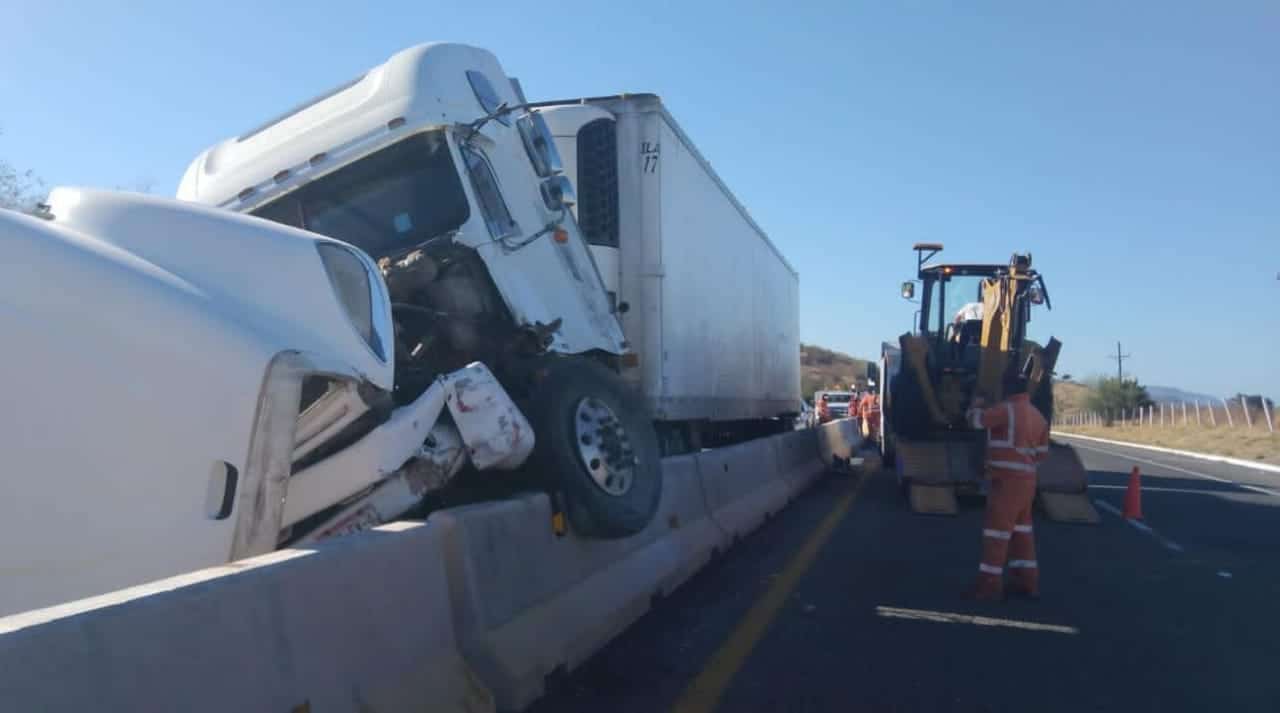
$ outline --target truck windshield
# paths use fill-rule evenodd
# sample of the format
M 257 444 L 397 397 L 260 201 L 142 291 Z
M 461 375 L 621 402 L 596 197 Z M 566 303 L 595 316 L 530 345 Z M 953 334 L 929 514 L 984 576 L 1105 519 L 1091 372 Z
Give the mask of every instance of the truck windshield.
M 357 246 L 375 258 L 400 251 L 460 227 L 469 218 L 470 208 L 443 131 L 415 135 L 342 168 L 252 212 L 256 216 L 316 232 Z

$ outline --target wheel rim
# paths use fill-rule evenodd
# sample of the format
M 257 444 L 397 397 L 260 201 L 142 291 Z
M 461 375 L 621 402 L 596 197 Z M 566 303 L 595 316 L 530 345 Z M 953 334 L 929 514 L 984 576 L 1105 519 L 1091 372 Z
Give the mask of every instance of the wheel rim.
M 597 486 L 610 495 L 619 496 L 625 494 L 632 487 L 637 459 L 634 448 L 621 421 L 608 405 L 596 398 L 586 397 L 578 402 L 574 416 L 575 441 L 581 463 Z

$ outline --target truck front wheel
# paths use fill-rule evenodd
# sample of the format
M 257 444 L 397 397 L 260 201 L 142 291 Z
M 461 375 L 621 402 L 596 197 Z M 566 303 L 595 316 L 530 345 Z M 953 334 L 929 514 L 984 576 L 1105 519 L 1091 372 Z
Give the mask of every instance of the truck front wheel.
M 641 398 L 614 373 L 599 363 L 585 358 L 562 357 L 548 360 L 538 372 L 525 412 L 534 428 L 536 444 L 530 463 L 539 482 L 563 496 L 566 515 L 571 526 L 580 535 L 599 538 L 620 538 L 640 533 L 654 517 L 661 497 L 662 477 L 659 446 L 654 427 Z

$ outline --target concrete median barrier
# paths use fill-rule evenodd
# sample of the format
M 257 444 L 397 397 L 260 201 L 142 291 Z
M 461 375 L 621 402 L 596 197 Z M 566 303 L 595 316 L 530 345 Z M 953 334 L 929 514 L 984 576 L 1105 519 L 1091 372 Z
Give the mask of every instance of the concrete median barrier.
M 698 468 L 711 517 L 731 537 L 740 537 L 757 528 L 769 514 L 778 512 L 788 501 L 792 493 L 791 485 L 779 474 L 774 438 L 751 441 L 697 454 Z
M 647 611 L 654 596 L 670 592 L 710 560 L 712 549 L 723 544 L 724 535 L 708 516 L 699 484 L 695 458 L 688 456 L 664 460 L 664 496 L 655 520 L 645 531 L 631 538 L 607 541 L 577 538 L 572 532 L 557 537 L 552 530 L 550 501 L 544 494 L 532 494 L 506 501 L 458 508 L 432 515 L 448 523 L 449 539 L 446 555 L 459 640 L 464 656 L 493 691 L 500 710 L 520 710 L 543 693 L 546 677 L 556 671 L 575 668 Z
M 304 550 L 287 550 L 90 599 L 0 619 L 0 708 L 18 711 L 291 711 L 492 711 L 494 701 L 457 652 L 444 570 L 442 531 L 436 524 L 399 523 Z
M 850 453 L 852 428 L 835 424 L 827 436 L 819 430 L 784 435 L 663 461 L 664 491 L 656 518 L 642 534 L 621 540 L 591 540 L 553 533 L 550 500 L 541 493 L 436 512 L 424 523 L 397 523 L 303 549 L 287 550 L 79 602 L 0 619 L 0 709 L 52 711 L 107 710 L 518 711 L 542 694 L 548 674 L 575 668 L 645 613 L 656 595 L 669 593 L 708 563 L 714 551 L 756 527 L 820 474 L 826 453 Z
M 804 490 L 823 473 L 827 464 L 819 457 L 818 438 L 818 429 L 805 429 L 782 435 L 772 439 L 776 450 L 779 474 L 788 483 L 792 498 Z

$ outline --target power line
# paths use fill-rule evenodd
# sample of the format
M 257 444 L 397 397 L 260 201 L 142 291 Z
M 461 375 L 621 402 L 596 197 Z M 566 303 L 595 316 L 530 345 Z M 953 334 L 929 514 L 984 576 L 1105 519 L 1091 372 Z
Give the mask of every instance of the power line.
M 1123 382 L 1123 360 L 1131 357 L 1131 355 L 1122 353 L 1120 341 L 1117 341 L 1116 355 L 1108 357 L 1117 361 L 1118 373 L 1118 377 L 1119 381 Z

